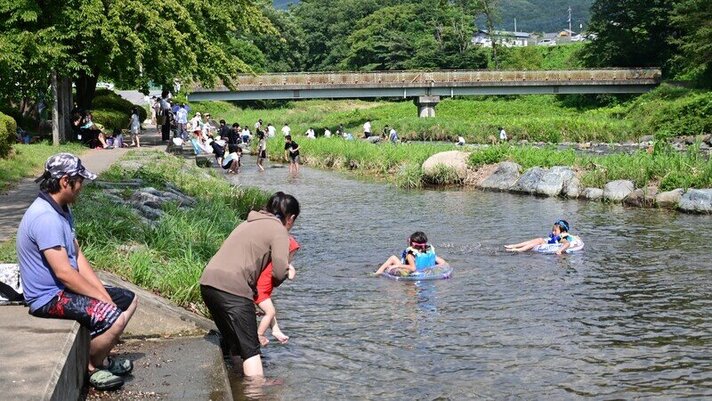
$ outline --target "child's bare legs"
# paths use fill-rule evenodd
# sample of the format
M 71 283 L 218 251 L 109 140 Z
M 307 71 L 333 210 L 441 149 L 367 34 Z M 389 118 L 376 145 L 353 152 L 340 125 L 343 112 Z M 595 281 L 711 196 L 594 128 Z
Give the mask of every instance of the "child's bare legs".
M 138 135 L 135 135 L 134 137 L 134 141 L 136 145 L 136 147 L 140 147 L 140 140 Z
M 267 299 L 259 303 L 258 306 L 263 310 L 265 314 L 260 322 L 257 332 L 258 332 L 258 337 L 261 345 L 265 346 L 270 342 L 265 335 L 267 328 L 270 327 L 276 315 L 276 311 L 274 306 L 270 298 Z
M 264 167 L 263 166 L 263 160 L 265 159 L 259 158 L 258 157 L 257 163 L 258 169 L 261 171 L 265 171 Z
M 543 238 L 536 238 L 531 240 L 526 241 L 516 244 L 508 245 L 504 245 L 507 251 L 517 252 L 521 252 L 529 250 L 533 248 L 538 245 L 541 245 L 547 242 L 547 240 Z
M 289 337 L 284 334 L 279 327 L 277 322 L 276 317 L 272 319 L 271 326 L 272 335 L 282 344 L 286 344 L 288 342 L 289 338 Z
M 382 274 L 385 270 L 391 267 L 398 267 L 403 266 L 403 265 L 400 259 L 394 255 L 393 255 L 388 258 L 386 262 L 384 262 L 374 274 L 374 275 L 378 275 Z

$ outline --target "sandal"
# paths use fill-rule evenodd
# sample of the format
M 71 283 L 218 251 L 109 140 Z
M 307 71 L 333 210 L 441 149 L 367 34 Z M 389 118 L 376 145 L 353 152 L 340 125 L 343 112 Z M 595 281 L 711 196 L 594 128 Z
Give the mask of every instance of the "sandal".
M 124 380 L 120 377 L 114 374 L 107 370 L 103 369 L 99 369 L 90 373 L 89 380 L 90 385 L 99 391 L 108 391 L 115 390 L 123 386 Z
M 133 369 L 133 362 L 127 359 L 119 358 L 107 357 L 108 363 L 103 369 L 108 371 L 114 375 L 120 376 L 124 376 L 130 373 Z

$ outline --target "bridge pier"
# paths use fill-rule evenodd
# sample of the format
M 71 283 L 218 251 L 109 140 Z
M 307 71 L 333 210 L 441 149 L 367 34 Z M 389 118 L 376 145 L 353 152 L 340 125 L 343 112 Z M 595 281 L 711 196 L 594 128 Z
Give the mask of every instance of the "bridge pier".
M 440 101 L 440 96 L 426 96 L 420 96 L 413 100 L 418 108 L 418 113 L 419 117 L 424 118 L 431 117 L 435 117 L 435 107 Z

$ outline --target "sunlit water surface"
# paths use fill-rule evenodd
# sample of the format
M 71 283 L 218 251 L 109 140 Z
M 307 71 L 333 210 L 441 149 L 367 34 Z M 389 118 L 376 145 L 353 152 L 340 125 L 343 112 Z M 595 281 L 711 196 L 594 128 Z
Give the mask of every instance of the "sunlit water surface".
M 358 181 L 337 173 L 303 168 L 297 177 L 290 177 L 286 168 L 269 167 L 259 174 L 249 156 L 240 176 L 228 178 L 235 183 L 291 193 L 301 202 L 302 211 L 292 232 L 303 245 L 294 262 L 299 276 L 273 292 L 281 327 L 291 338 L 288 345 L 271 344 L 262 350 L 267 374 L 284 384 L 257 389 L 244 387 L 234 379 L 235 399 L 298 400 L 331 399 L 420 400 L 511 399 L 659 399 L 712 397 L 712 264 L 711 260 L 712 217 L 577 201 L 477 191 L 403 191 L 383 184 Z M 400 254 L 408 235 L 417 230 L 425 231 L 439 254 L 455 267 L 453 279 L 424 283 L 399 282 L 367 276 L 391 254 Z M 556 219 L 566 218 L 587 244 L 583 253 L 559 257 L 532 253 L 508 254 L 501 244 L 546 235 Z

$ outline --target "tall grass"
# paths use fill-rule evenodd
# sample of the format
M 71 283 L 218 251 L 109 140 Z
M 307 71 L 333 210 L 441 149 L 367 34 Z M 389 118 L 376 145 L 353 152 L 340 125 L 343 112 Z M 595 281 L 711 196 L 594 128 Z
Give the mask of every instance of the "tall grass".
M 79 155 L 89 149 L 78 144 L 70 143 L 55 147 L 46 142 L 28 145 L 22 144 L 17 144 L 13 146 L 13 150 L 7 158 L 0 158 L 0 192 L 6 190 L 13 184 L 24 178 L 39 175 L 42 171 L 47 158 L 56 153 L 67 152 Z
M 140 178 L 148 185 L 159 187 L 174 186 L 196 199 L 196 204 L 189 209 L 183 209 L 174 204 L 167 204 L 163 209 L 164 214 L 155 225 L 149 225 L 134 213 L 127 205 L 115 202 L 94 186 L 88 186 L 74 209 L 79 242 L 90 261 L 98 268 L 113 272 L 141 286 L 155 291 L 183 306 L 193 305 L 201 309 L 198 281 L 205 266 L 231 231 L 245 218 L 249 210 L 258 208 L 266 202 L 266 194 L 258 189 L 234 187 L 224 180 L 209 174 L 193 166 L 187 166 L 182 159 L 156 152 L 140 152 L 128 157 L 136 158 L 147 164 L 135 171 L 114 167 L 102 175 L 101 180 L 118 181 Z
M 312 140 L 305 138 L 295 138 L 300 147 L 300 156 L 305 163 L 315 167 L 342 170 L 356 170 L 380 177 L 392 179 L 401 172 L 403 165 L 413 165 L 420 166 L 431 155 L 448 150 L 452 150 L 456 147 L 450 144 L 434 143 L 430 144 L 414 143 L 393 144 L 389 143 L 373 144 L 362 140 L 347 141 L 340 138 L 319 138 Z M 269 156 L 275 159 L 282 159 L 284 154 L 284 141 L 278 137 L 277 139 L 268 141 Z
M 632 154 L 616 154 L 601 156 L 580 154 L 572 150 L 558 150 L 552 147 L 537 148 L 529 146 L 517 147 L 504 144 L 477 150 L 470 155 L 469 163 L 473 168 L 506 160 L 516 162 L 526 169 L 537 166 L 542 167 L 550 167 L 559 165 L 570 166 L 581 172 L 582 185 L 600 188 L 611 180 L 625 179 L 633 181 L 638 188 L 651 184 L 658 185 L 661 190 L 670 190 L 676 188 L 712 188 L 712 159 L 705 159 L 699 151 L 699 145 L 692 147 L 684 153 L 674 151 L 665 146 L 657 146 L 653 154 L 643 151 L 638 151 Z

